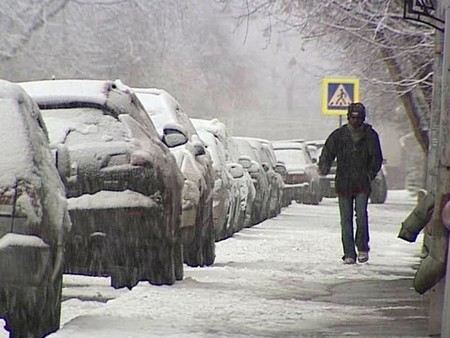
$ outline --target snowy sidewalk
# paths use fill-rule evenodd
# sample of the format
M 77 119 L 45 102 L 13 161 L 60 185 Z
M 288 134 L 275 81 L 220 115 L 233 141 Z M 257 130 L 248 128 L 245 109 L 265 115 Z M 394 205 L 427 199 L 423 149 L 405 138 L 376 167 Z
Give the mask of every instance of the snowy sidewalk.
M 388 201 L 382 205 L 368 205 L 371 228 L 371 254 L 369 264 L 342 265 L 339 220 L 336 199 L 326 199 L 318 206 L 292 204 L 277 217 L 245 230 L 226 240 L 218 243 L 216 264 L 207 268 L 185 268 L 185 279 L 172 286 L 159 287 L 141 283 L 132 290 L 115 290 L 109 287 L 109 279 L 66 276 L 64 280 L 63 328 L 50 337 L 97 337 L 317 337 L 339 337 L 348 336 L 371 337 L 426 337 L 427 322 L 424 297 L 417 294 L 411 287 L 414 274 L 413 266 L 418 264 L 421 238 L 415 244 L 407 243 L 397 238 L 400 223 L 413 208 L 414 202 L 405 191 L 390 191 Z

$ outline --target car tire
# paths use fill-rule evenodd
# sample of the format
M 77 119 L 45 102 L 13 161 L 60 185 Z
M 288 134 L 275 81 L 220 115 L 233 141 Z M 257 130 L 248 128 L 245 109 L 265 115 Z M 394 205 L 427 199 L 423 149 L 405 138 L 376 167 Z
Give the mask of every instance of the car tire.
M 5 294 L 7 306 L 6 323 L 6 328 L 10 333 L 10 338 L 35 337 L 43 337 L 58 330 L 60 325 L 61 302 L 62 288 L 62 272 L 54 282 L 49 284 L 45 287 L 24 287 L 20 286 L 5 289 Z
M 118 289 L 126 287 L 131 290 L 131 289 L 138 284 L 138 275 L 142 279 L 142 272 L 138 273 L 138 269 L 135 267 L 130 265 L 125 267 L 121 266 L 119 267 L 115 267 L 111 269 L 110 278 L 110 284 L 112 288 Z
M 173 285 L 176 279 L 175 266 L 175 253 L 174 246 L 169 239 L 163 239 L 153 246 L 151 253 L 151 269 L 149 282 L 154 285 Z
M 196 230 L 200 225 L 196 224 L 195 227 L 184 228 L 182 233 L 183 235 L 183 256 L 184 262 L 189 266 L 194 267 L 203 266 L 203 256 L 201 248 L 201 244 L 202 240 L 201 235 L 200 237 L 201 232 Z
M 181 229 L 180 229 L 177 236 L 176 237 L 174 247 L 174 255 L 175 275 L 175 279 L 179 281 L 179 280 L 183 280 L 184 274 L 184 270 L 183 251 L 183 247 L 181 235 Z
M 204 265 L 209 266 L 213 264 L 215 260 L 216 255 L 215 254 L 215 239 L 214 228 L 212 224 L 207 228 L 206 235 L 204 239 L 203 250 L 203 261 Z

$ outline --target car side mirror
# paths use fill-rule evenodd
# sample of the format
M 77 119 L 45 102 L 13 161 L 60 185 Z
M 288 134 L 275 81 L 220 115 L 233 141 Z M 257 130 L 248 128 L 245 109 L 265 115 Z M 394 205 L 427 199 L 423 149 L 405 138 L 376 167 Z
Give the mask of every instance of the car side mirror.
M 274 170 L 282 176 L 285 176 L 287 174 L 287 170 L 284 164 L 278 163 L 277 163 Z
M 181 130 L 173 128 L 164 128 L 162 141 L 170 148 L 171 148 L 185 144 L 189 141 L 187 137 Z
M 246 156 L 240 156 L 238 160 L 238 163 L 245 169 L 249 169 L 251 167 L 252 163 L 252 161 L 250 157 Z
M 196 156 L 205 155 L 206 153 L 206 151 L 204 145 L 200 142 L 194 142 L 193 145 L 194 151 L 194 155 Z
M 228 169 L 233 178 L 238 179 L 236 178 L 240 178 L 244 176 L 244 171 L 243 167 L 239 164 L 234 163 L 228 165 Z

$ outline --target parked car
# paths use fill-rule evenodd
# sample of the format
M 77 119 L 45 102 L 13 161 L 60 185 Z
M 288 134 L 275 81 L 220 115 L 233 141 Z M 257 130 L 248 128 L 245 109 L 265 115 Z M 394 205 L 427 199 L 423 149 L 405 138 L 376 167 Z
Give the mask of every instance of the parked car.
M 0 316 L 6 320 L 6 328 L 10 333 L 10 337 L 42 337 L 57 330 L 60 324 L 61 296 L 65 241 L 71 225 L 64 188 L 58 169 L 64 171 L 64 166 L 57 168 L 49 146 L 47 130 L 38 107 L 19 85 L 0 80 L 0 114 L 1 118 L 0 131 L 2 145 L 0 149 L 0 306 Z M 61 154 L 55 149 L 55 159 Z M 62 160 L 57 162 L 63 164 Z
M 180 228 L 182 176 L 170 151 L 159 139 L 156 130 L 144 109 L 130 88 L 118 81 L 76 80 L 29 81 L 21 84 L 37 103 L 49 128 L 50 140 L 54 146 L 65 146 L 69 150 L 71 162 L 66 188 L 70 213 L 73 225 L 71 234 L 66 244 L 66 257 L 64 271 L 68 273 L 111 277 L 111 285 L 115 288 L 126 287 L 131 288 L 140 281 L 148 281 L 153 284 L 173 284 L 182 271 Z
M 273 145 L 276 156 L 278 160 L 284 162 L 286 166 L 287 172 L 285 180 L 285 191 L 288 196 L 299 203 L 312 204 L 320 204 L 321 196 L 319 176 L 317 170 L 317 166 L 310 158 L 304 143 L 296 142 L 274 142 Z
M 244 227 L 249 225 L 250 221 L 252 204 L 255 196 L 255 189 L 251 178 L 247 171 L 238 163 L 232 157 L 230 153 L 230 140 L 225 125 L 217 119 L 208 120 L 202 119 L 191 119 L 191 120 L 210 150 L 219 156 L 212 156 L 214 162 L 220 163 L 221 171 L 225 170 L 231 178 L 231 185 L 229 189 L 231 192 L 231 200 L 230 207 L 227 214 L 227 220 L 225 236 L 230 236 L 234 233 L 239 231 Z M 218 161 L 214 161 L 215 157 Z
M 234 224 L 237 221 L 236 216 L 239 212 L 240 193 L 239 186 L 230 172 L 227 167 L 223 145 L 220 142 L 213 134 L 205 130 L 197 129 L 200 137 L 204 142 L 208 151 L 212 157 L 213 163 L 215 183 L 214 185 L 213 206 L 213 214 L 216 237 L 216 240 L 222 240 L 232 235 Z M 194 127 L 195 123 L 193 119 Z
M 134 88 L 135 93 L 145 108 L 148 115 L 154 123 L 161 139 L 167 138 L 175 130 L 182 130 L 189 141 L 184 145 L 170 147 L 171 152 L 175 155 L 178 164 L 185 178 L 182 197 L 182 231 L 184 262 L 191 267 L 213 265 L 215 258 L 215 241 L 216 237 L 214 229 L 213 207 L 214 174 L 212 160 L 191 121 L 175 98 L 165 90 L 154 88 Z
M 269 204 L 269 212 L 268 217 L 274 217 L 281 212 L 282 199 L 283 187 L 284 183 L 282 178 L 280 174 L 275 171 L 276 165 L 277 160 L 274 152 L 272 144 L 269 140 L 257 138 L 247 137 L 246 138 L 251 145 L 256 151 L 257 156 L 262 166 L 267 173 L 270 187 Z
M 335 189 L 336 160 L 334 161 L 330 169 L 330 172 L 326 175 L 320 175 L 320 184 L 321 196 L 329 198 L 333 198 L 337 197 Z M 324 146 L 325 140 L 316 140 L 310 141 L 305 142 L 307 146 L 312 157 L 316 163 L 318 163 L 323 146 Z
M 381 204 L 385 202 L 387 198 L 388 190 L 386 177 L 385 160 L 382 167 L 375 178 L 371 183 L 371 193 L 369 197 L 370 202 L 374 204 Z M 334 160 L 331 166 L 329 174 L 324 176 L 320 176 L 320 182 L 322 194 L 325 197 L 337 197 L 335 189 L 336 159 Z M 314 141 L 308 141 L 307 144 L 313 146 L 317 149 L 315 153 L 317 161 L 318 162 L 322 149 L 325 143 L 325 140 L 316 140 Z
M 240 137 L 235 137 L 233 136 L 230 143 L 232 148 L 234 148 L 233 154 L 238 154 L 237 162 L 248 172 L 253 182 L 256 191 L 254 201 L 252 205 L 250 225 L 254 225 L 263 221 L 268 218 L 269 214 L 270 188 L 271 189 L 268 176 L 261 163 L 257 155 L 255 150 L 247 139 Z

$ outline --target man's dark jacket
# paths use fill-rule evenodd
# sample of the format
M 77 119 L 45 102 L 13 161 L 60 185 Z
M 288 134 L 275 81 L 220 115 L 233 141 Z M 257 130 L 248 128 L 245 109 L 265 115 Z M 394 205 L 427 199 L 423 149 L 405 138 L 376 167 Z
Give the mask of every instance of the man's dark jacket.
M 333 131 L 327 139 L 323 148 L 319 161 L 319 170 L 320 174 L 324 175 L 328 174 L 334 159 L 336 158 L 337 164 L 335 182 L 335 187 L 337 195 L 349 196 L 361 193 L 365 193 L 370 194 L 370 182 L 374 179 L 381 167 L 383 159 L 378 134 L 369 124 L 364 123 L 361 127 L 363 130 L 363 136 L 356 142 L 353 141 L 350 129 L 347 124 Z

